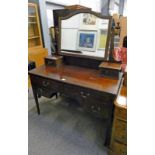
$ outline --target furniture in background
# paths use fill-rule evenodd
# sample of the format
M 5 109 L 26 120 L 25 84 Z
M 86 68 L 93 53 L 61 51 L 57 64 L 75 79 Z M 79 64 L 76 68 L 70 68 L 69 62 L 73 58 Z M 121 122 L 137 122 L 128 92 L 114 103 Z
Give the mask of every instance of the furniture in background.
M 48 52 L 46 48 L 43 48 L 42 37 L 40 26 L 40 22 L 38 12 L 37 4 L 32 3 L 28 3 L 28 60 L 30 61 L 34 61 L 36 65 L 36 67 L 38 67 L 44 64 L 44 56 L 45 58 L 48 54 Z M 28 82 L 29 88 L 30 86 L 30 79 Z
M 127 88 L 125 82 L 127 81 L 123 82 L 125 85 L 122 84 L 121 89 L 120 87 L 120 92 L 117 98 L 114 103 L 115 105 L 114 117 L 112 133 L 111 144 L 110 146 L 111 150 L 110 155 L 127 155 Z
M 125 36 L 127 36 L 127 17 L 122 17 L 124 16 L 120 17 L 120 25 L 121 29 L 120 34 L 120 38 L 119 47 L 123 47 L 123 41 Z
M 40 65 L 44 64 L 44 57 L 48 55 L 48 52 L 46 48 L 43 48 L 42 37 L 40 26 L 40 22 L 39 17 L 37 4 L 32 3 L 28 3 L 28 60 L 35 61 L 36 65 L 36 67 L 40 66 Z
M 35 47 L 40 48 L 38 47 L 42 48 L 43 47 L 42 42 L 42 37 L 41 33 L 40 24 L 38 12 L 37 4 L 32 3 L 28 3 L 28 48 L 35 48 L 33 47 L 37 48 Z
M 115 27 L 119 24 L 120 29 L 115 29 L 117 35 L 117 32 L 119 35 L 120 36 L 115 36 L 116 39 L 114 40 L 117 40 L 118 44 L 117 48 L 118 47 L 123 47 L 123 40 L 126 35 L 127 37 L 127 17 L 126 17 L 121 16 L 120 18 L 118 14 L 113 14 L 113 18 L 115 25 Z M 119 31 L 119 34 L 118 32 Z

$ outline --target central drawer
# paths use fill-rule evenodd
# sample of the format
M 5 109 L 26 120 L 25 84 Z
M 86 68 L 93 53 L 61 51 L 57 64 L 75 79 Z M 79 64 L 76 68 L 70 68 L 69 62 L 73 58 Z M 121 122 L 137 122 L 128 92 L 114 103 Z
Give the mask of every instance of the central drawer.
M 36 76 L 31 76 L 31 82 L 32 82 L 34 86 L 45 88 L 47 88 L 47 89 L 52 87 L 53 89 L 57 89 L 57 90 L 61 88 L 62 84 L 60 82 L 52 81 L 54 80 L 49 80 L 49 79 Z
M 64 84 L 64 90 L 63 90 L 65 94 L 67 94 L 71 96 L 71 95 L 76 97 L 86 99 L 84 100 L 88 99 L 92 99 L 98 101 L 96 102 L 108 103 L 111 99 L 109 95 L 110 94 L 106 94 L 102 92 L 100 92 L 96 90 L 94 90 L 87 88 L 82 87 L 69 84 Z
M 86 111 L 93 114 L 98 117 L 103 118 L 108 118 L 109 114 L 109 108 L 108 104 L 103 103 L 103 104 L 94 100 L 90 98 L 90 99 L 86 101 L 83 105 L 83 107 L 85 110 Z
M 109 94 L 104 94 L 104 93 L 89 89 L 77 86 L 72 85 L 64 84 L 64 94 L 69 95 L 67 96 L 72 97 L 80 102 L 81 106 L 85 109 L 84 110 L 90 113 L 92 113 L 98 117 L 102 117 L 107 118 L 109 113 L 108 111 L 110 103 L 110 96 L 107 95 Z

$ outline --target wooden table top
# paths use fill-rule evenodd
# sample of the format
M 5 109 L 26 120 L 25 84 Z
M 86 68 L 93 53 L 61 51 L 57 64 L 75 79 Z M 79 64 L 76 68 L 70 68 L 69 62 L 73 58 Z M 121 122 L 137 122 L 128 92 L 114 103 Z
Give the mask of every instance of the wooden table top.
M 117 94 L 121 80 L 121 76 L 119 79 L 114 79 L 106 77 L 102 77 L 99 71 L 99 70 L 92 69 L 75 66 L 65 65 L 61 65 L 60 67 L 46 66 L 44 65 L 29 71 L 30 76 L 31 75 L 35 75 L 43 77 L 57 81 L 62 81 L 60 82 L 71 84 L 88 88 L 103 92 L 109 93 L 115 95 Z

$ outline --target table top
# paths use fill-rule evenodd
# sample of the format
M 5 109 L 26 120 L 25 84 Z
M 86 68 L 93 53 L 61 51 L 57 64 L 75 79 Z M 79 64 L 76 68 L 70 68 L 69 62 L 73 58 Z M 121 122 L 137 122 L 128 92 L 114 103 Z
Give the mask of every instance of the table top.
M 31 75 L 35 75 L 46 78 L 61 82 L 75 85 L 92 89 L 103 92 L 109 93 L 115 95 L 117 95 L 121 81 L 121 75 L 119 79 L 114 79 L 106 77 L 101 76 L 100 71 L 98 70 L 87 68 L 75 66 L 67 65 L 61 65 L 58 67 L 50 66 L 46 66 L 44 65 L 29 71 L 30 76 Z

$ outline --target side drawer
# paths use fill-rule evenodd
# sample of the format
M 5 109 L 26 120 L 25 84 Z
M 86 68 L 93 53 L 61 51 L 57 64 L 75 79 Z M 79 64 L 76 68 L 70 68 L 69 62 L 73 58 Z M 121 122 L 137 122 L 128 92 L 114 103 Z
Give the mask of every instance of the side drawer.
M 116 142 L 114 142 L 113 145 L 112 151 L 114 155 L 127 155 L 127 146 L 123 144 Z
M 60 92 L 63 91 L 63 84 L 55 81 L 40 77 L 36 76 L 30 76 L 31 80 L 31 85 L 32 83 L 33 88 L 37 90 L 38 97 L 43 96 L 48 97 L 48 98 L 52 97 L 54 93 Z
M 91 99 L 86 100 L 84 104 L 83 103 L 83 107 L 85 110 L 86 111 L 93 114 L 97 117 L 104 118 L 108 118 L 109 114 L 109 108 L 110 108 L 107 104 L 103 104 L 99 102 L 94 100 L 95 99 L 89 98 Z
M 34 87 L 37 87 L 45 89 L 52 89 L 56 91 L 58 91 L 62 89 L 63 89 L 63 84 L 59 83 L 61 82 L 55 82 L 57 81 L 50 80 L 46 78 L 35 76 L 30 76 L 31 82 Z
M 68 84 L 64 84 L 64 88 L 63 93 L 71 97 L 81 97 L 81 91 L 82 91 L 81 87 L 76 86 Z
M 115 116 L 125 120 L 127 120 L 127 110 L 123 108 L 117 107 L 116 105 L 115 110 Z
M 92 99 L 97 101 L 98 102 L 103 103 L 107 103 L 112 102 L 112 98 L 113 99 L 109 94 L 102 92 L 90 89 L 89 88 L 88 93 L 89 95 Z
M 115 128 L 114 133 L 114 139 L 122 143 L 127 144 L 127 123 L 124 121 L 117 119 L 115 119 L 114 126 L 114 130 Z

